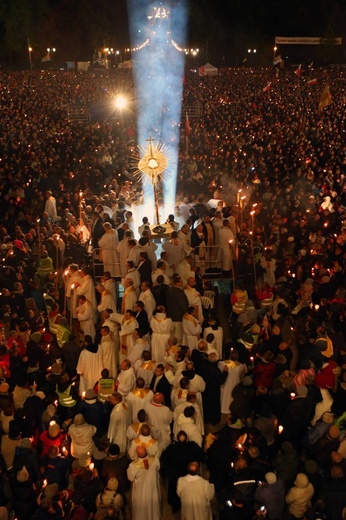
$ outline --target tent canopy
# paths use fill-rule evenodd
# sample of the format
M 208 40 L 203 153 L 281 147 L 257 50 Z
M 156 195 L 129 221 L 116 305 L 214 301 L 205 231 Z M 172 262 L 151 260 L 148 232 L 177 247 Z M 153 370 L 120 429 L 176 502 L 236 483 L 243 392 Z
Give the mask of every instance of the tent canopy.
M 209 63 L 206 63 L 206 64 L 200 67 L 199 68 L 199 76 L 213 76 L 218 75 L 218 68 L 215 67 Z

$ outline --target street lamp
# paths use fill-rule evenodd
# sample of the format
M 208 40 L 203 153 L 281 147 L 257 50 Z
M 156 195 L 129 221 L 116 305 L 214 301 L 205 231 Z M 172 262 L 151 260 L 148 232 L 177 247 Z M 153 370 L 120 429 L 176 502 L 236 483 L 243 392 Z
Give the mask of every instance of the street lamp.
M 33 49 L 30 45 L 30 44 L 29 42 L 28 49 L 29 59 L 30 69 L 32 72 L 32 53 Z
M 249 52 L 250 56 L 249 62 L 251 67 L 252 61 L 253 63 L 253 58 L 251 58 L 251 55 L 256 54 L 257 50 L 258 49 L 248 49 L 248 54 Z

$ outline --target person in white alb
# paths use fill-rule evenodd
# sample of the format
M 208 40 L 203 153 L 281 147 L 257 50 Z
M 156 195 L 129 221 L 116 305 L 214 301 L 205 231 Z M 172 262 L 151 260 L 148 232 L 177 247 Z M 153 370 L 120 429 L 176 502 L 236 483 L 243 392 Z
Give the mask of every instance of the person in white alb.
M 154 393 L 149 389 L 145 387 L 145 382 L 143 378 L 137 376 L 136 383 L 136 387 L 127 394 L 126 398 L 126 402 L 128 403 L 131 413 L 132 422 L 136 421 L 139 410 L 144 409 L 146 403 L 151 401 L 154 395 Z
M 161 433 L 159 440 L 163 452 L 171 443 L 171 425 L 173 418 L 173 413 L 168 407 L 164 405 L 164 398 L 163 394 L 159 393 L 155 393 L 153 398 L 151 402 L 145 405 L 145 410 L 148 415 L 150 424 Z
M 202 331 L 202 328 L 199 320 L 194 317 L 195 307 L 191 306 L 188 309 L 187 313 L 184 314 L 182 323 L 183 327 L 183 344 L 189 346 L 191 351 L 196 348 Z
M 121 369 L 118 375 L 116 382 L 116 388 L 117 392 L 121 394 L 125 398 L 129 393 L 135 386 L 136 377 L 133 369 L 130 362 L 125 359 L 120 366 Z
M 158 364 L 159 363 L 163 362 L 166 353 L 167 343 L 169 338 L 173 332 L 174 326 L 171 318 L 168 318 L 166 314 L 164 306 L 158 306 L 157 311 L 150 321 L 150 327 L 152 331 L 151 342 L 151 348 L 152 358 L 156 360 Z
M 106 289 L 104 285 L 100 283 L 96 286 L 97 291 L 101 296 L 101 300 L 97 308 L 99 313 L 106 309 L 112 309 L 112 313 L 117 311 L 115 301 L 111 293 Z
M 178 478 L 177 489 L 177 493 L 181 500 L 181 519 L 212 520 L 211 501 L 213 499 L 215 492 L 214 485 L 201 477 L 199 465 L 196 461 L 188 465 L 188 473 L 186 476 Z
M 105 232 L 98 242 L 100 249 L 100 259 L 102 260 L 104 267 L 104 271 L 109 271 L 112 276 L 119 276 L 118 255 L 116 249 L 119 242 L 118 238 L 118 234 L 116 230 L 112 228 L 111 222 L 103 223 L 103 228 Z
M 119 392 L 115 392 L 107 399 L 113 407 L 110 417 L 108 430 L 107 437 L 111 444 L 117 444 L 119 447 L 121 452 L 126 452 L 127 446 L 127 442 L 126 433 L 127 429 L 131 422 L 131 417 L 129 409 L 121 394 Z
M 96 335 L 96 331 L 94 325 L 94 316 L 93 309 L 91 304 L 83 294 L 78 297 L 78 306 L 76 312 L 77 318 L 80 324 L 80 327 L 84 334 L 84 336 L 89 335 L 92 339 L 94 341 Z
M 193 306 L 195 309 L 195 317 L 202 323 L 204 319 L 200 293 L 196 289 L 196 281 L 194 276 L 188 278 L 187 284 L 184 288 L 184 291 L 187 297 L 189 304 L 189 306 Z
M 141 292 L 138 299 L 144 303 L 144 307 L 146 312 L 147 312 L 149 323 L 151 319 L 154 311 L 156 307 L 156 302 L 154 297 L 150 289 L 150 285 L 149 283 L 144 281 L 141 285 Z

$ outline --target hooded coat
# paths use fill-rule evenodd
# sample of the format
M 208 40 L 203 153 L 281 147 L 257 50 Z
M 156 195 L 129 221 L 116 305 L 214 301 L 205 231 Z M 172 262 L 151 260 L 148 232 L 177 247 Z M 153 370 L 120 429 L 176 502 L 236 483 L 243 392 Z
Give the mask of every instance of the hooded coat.
M 299 519 L 303 517 L 310 503 L 312 497 L 314 493 L 314 489 L 307 476 L 302 473 L 298 473 L 295 480 L 294 485 L 288 492 L 286 496 L 285 500 L 288 505 L 289 511 L 294 517 Z

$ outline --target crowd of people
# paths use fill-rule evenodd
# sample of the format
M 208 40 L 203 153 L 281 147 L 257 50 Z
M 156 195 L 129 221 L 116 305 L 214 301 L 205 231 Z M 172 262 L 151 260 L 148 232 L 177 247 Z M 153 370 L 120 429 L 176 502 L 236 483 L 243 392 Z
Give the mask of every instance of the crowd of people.
M 145 205 L 141 184 L 133 175 L 133 157 L 136 146 L 136 111 L 88 124 L 74 122 L 65 117 L 71 104 L 86 112 L 98 100 L 108 101 L 120 91 L 135 99 L 132 71 L 118 71 L 100 75 L 58 71 L 1 73 L 0 210 L 1 293 L 0 398 L 1 455 L 0 518 L 37 519 L 108 519 L 160 520 L 163 508 L 162 490 L 173 513 L 184 519 L 346 519 L 346 340 L 345 317 L 346 206 L 345 69 L 337 68 L 309 70 L 299 77 L 292 72 L 245 68 L 223 70 L 218 77 L 198 78 L 193 71 L 185 75 L 183 104 L 200 108 L 198 118 L 190 120 L 191 131 L 187 137 L 182 124 L 175 215 L 160 215 L 166 222 L 164 236 L 158 237 L 146 216 L 138 221 L 138 207 Z M 320 94 L 329 85 L 332 103 L 319 111 Z

